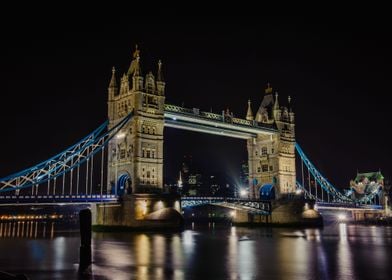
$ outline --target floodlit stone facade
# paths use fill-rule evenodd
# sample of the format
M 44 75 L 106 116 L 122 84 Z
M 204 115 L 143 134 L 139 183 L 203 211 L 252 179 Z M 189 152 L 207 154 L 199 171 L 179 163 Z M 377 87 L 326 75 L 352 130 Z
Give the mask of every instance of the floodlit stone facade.
M 249 100 L 248 105 L 247 120 L 253 120 L 258 123 L 268 124 L 278 129 L 278 133 L 271 135 L 260 134 L 255 138 L 247 139 L 248 160 L 249 170 L 249 189 L 251 198 L 263 198 L 261 194 L 265 194 L 266 198 L 279 198 L 286 194 L 291 194 L 295 192 L 296 184 L 295 145 L 295 121 L 294 114 L 291 108 L 291 98 L 288 96 L 288 107 L 279 107 L 278 94 L 277 92 L 273 98 L 272 89 L 269 84 L 266 89 L 260 106 L 254 118 Z
M 163 142 L 165 87 L 161 70 L 162 62 L 158 61 L 158 69 L 156 77 L 150 72 L 143 78 L 140 65 L 140 51 L 136 48 L 128 72 L 123 74 L 119 88 L 118 87 L 114 68 L 108 91 L 108 107 L 109 129 L 114 126 L 122 119 L 131 113 L 134 117 L 110 141 L 108 147 L 108 191 L 118 194 L 129 193 L 143 193 L 160 192 L 163 187 Z
M 143 77 L 140 65 L 140 52 L 136 47 L 128 72 L 124 73 L 118 86 L 114 68 L 108 91 L 108 107 L 109 129 L 114 126 L 129 114 L 133 114 L 131 120 L 110 141 L 108 147 L 108 176 L 107 181 L 108 191 L 115 194 L 161 192 L 163 185 L 163 139 L 165 95 L 165 84 L 162 73 L 162 65 L 159 60 L 156 77 L 150 72 Z M 280 108 L 277 93 L 273 97 L 272 88 L 268 85 L 257 113 L 253 116 L 250 100 L 248 104 L 246 119 L 254 124 L 260 124 L 270 128 L 277 133 L 261 133 L 247 141 L 249 172 L 249 198 L 262 198 L 265 194 L 268 199 L 278 198 L 285 194 L 294 193 L 296 185 L 295 150 L 295 123 L 294 114 L 290 105 L 290 96 L 288 100 L 288 106 Z

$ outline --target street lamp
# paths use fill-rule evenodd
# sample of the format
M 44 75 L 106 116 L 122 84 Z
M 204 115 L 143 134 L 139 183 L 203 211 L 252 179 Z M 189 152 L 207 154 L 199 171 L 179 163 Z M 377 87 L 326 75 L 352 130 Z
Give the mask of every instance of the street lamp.
M 302 194 L 302 190 L 299 188 L 297 188 L 295 192 L 297 196 L 298 195 L 301 195 Z
M 240 192 L 240 196 L 243 197 L 247 197 L 248 195 L 248 191 L 245 189 L 241 189 Z

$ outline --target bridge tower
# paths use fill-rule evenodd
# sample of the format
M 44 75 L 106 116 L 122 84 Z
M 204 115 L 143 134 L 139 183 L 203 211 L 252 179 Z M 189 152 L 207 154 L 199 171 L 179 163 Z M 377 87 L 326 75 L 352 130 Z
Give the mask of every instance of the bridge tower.
M 250 196 L 253 198 L 278 198 L 295 191 L 296 174 L 295 159 L 295 121 L 294 114 L 291 107 L 291 98 L 288 96 L 288 107 L 279 107 L 278 95 L 277 91 L 274 98 L 272 88 L 268 83 L 263 99 L 254 119 L 254 121 L 272 126 L 278 129 L 278 133 L 270 135 L 260 134 L 255 138 L 247 139 Z M 247 119 L 251 120 L 253 117 L 249 102 L 248 108 Z
M 108 143 L 108 187 L 110 192 L 120 195 L 124 193 L 161 193 L 163 186 L 163 143 L 165 84 L 162 73 L 162 63 L 158 61 L 158 69 L 156 78 L 150 71 L 143 79 L 140 64 L 140 52 L 136 47 L 128 72 L 123 74 L 120 85 L 118 90 L 114 68 L 108 90 L 108 107 L 109 129 L 114 126 L 123 118 L 132 112 L 134 116 L 125 127 Z

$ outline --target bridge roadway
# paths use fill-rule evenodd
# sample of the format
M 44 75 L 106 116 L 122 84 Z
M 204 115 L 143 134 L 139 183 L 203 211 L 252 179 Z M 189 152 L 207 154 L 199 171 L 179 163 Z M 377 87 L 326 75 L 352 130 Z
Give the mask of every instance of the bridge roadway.
M 8 195 L 4 196 L 0 196 L 0 206 L 8 206 L 41 205 L 71 205 L 95 203 L 118 203 L 119 201 L 118 197 L 114 195 L 37 195 L 39 196 L 22 195 L 18 196 L 14 195 Z M 261 201 L 235 198 L 217 197 L 182 197 L 181 202 L 183 208 L 204 205 L 214 205 L 233 209 L 234 210 L 243 210 L 253 213 L 265 215 L 270 214 L 271 205 L 269 201 Z
M 113 195 L 101 195 L 97 194 L 95 195 L 36 195 L 38 196 L 22 195 L 18 196 L 14 195 L 6 195 L 0 196 L 0 206 L 47 205 L 71 205 L 95 203 L 118 203 L 119 200 L 117 196 Z M 250 213 L 265 215 L 269 215 L 271 211 L 271 201 L 245 199 L 226 197 L 181 197 L 181 204 L 182 208 L 205 205 L 212 205 L 229 208 L 236 210 L 248 211 Z M 358 205 L 339 203 L 330 203 L 316 202 L 316 210 L 349 211 L 378 212 L 384 211 L 381 205 Z
M 224 114 L 220 115 L 214 113 L 201 111 L 196 108 L 190 109 L 168 104 L 165 104 L 164 119 L 164 125 L 168 127 L 206 133 L 217 135 L 243 139 L 247 139 L 255 137 L 259 134 L 271 135 L 277 133 L 277 129 L 271 125 L 265 124 L 258 124 L 257 122 L 228 116 Z

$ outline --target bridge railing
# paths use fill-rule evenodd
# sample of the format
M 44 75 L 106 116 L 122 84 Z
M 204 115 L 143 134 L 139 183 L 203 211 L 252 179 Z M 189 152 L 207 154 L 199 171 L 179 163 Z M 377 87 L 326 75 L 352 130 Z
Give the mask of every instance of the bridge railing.
M 19 195 L 21 196 L 13 195 L 4 195 L 0 196 L 0 204 L 9 204 L 11 203 L 16 205 L 21 204 L 49 203 L 62 203 L 93 202 L 114 202 L 118 201 L 118 196 L 109 194 L 108 195 L 104 194 L 103 195 L 95 194 L 75 194 L 71 195 Z

